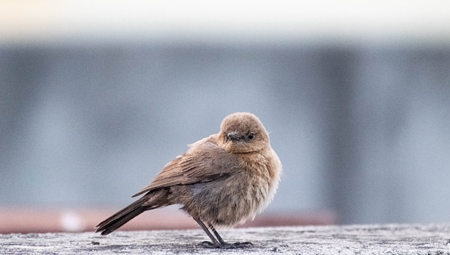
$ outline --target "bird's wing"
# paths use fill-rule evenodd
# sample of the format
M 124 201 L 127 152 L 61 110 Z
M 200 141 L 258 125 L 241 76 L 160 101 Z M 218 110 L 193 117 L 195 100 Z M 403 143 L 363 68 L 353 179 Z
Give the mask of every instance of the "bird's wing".
M 134 197 L 153 190 L 161 188 L 168 187 L 175 185 L 181 185 L 192 184 L 202 182 L 209 182 L 221 177 L 226 176 L 239 169 L 239 164 L 237 159 L 234 155 L 227 152 L 214 143 L 210 142 L 203 142 L 194 146 L 185 154 L 179 156 L 168 164 L 165 167 L 159 174 L 151 184 L 144 188 L 133 196 Z

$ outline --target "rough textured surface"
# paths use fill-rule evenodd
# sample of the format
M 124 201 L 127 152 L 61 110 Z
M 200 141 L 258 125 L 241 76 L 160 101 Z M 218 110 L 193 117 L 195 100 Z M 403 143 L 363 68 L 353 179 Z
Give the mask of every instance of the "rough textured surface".
M 207 239 L 206 235 L 200 230 L 160 231 L 143 231 L 123 232 L 119 231 L 105 237 L 91 232 L 79 233 L 16 234 L 10 234 L 0 235 L 0 254 L 113 254 L 117 253 L 128 254 L 189 254 L 193 253 L 206 254 L 217 254 L 221 253 L 230 254 L 450 254 L 450 223 L 444 224 L 420 225 L 369 225 L 306 227 L 258 228 L 224 230 L 220 231 L 225 240 L 230 242 L 245 241 L 250 241 L 254 243 L 254 248 L 221 250 L 201 248 L 198 244 Z

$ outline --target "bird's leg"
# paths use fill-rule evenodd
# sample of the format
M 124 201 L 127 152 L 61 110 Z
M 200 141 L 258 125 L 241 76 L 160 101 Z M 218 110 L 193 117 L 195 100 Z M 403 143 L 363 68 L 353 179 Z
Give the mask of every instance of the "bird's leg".
M 209 224 L 209 227 L 212 231 L 220 243 L 220 247 L 218 248 L 226 248 L 230 249 L 237 248 L 249 248 L 253 246 L 254 245 L 250 242 L 239 242 L 232 244 L 224 242 L 223 240 L 212 224 Z
M 196 217 L 192 218 L 201 226 L 204 231 L 209 237 L 211 239 L 212 243 L 207 241 L 202 242 L 201 244 L 203 247 L 210 248 L 220 247 L 221 243 L 213 236 L 209 230 L 202 221 L 198 218 L 194 218 Z M 223 243 L 223 241 L 221 238 L 220 239 Z M 216 233 L 217 233 L 215 230 L 213 231 Z
M 212 231 L 216 237 L 217 239 L 220 243 L 221 244 L 226 244 L 221 237 L 212 224 L 209 224 L 209 227 Z
M 242 248 L 249 248 L 253 246 L 254 245 L 250 242 L 246 242 L 240 243 L 240 242 L 232 244 L 228 243 L 225 242 L 216 230 L 212 224 L 209 224 L 209 230 L 207 226 L 198 218 L 193 218 L 202 228 L 204 231 L 210 238 L 212 242 L 205 241 L 200 244 L 205 248 L 223 248 L 227 249 Z M 215 234 L 213 235 L 210 231 L 210 229 Z

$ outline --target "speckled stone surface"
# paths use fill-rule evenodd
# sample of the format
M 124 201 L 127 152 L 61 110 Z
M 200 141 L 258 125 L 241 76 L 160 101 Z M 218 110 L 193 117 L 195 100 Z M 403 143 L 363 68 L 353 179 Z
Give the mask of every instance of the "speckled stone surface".
M 15 234 L 8 234 L 0 235 L 0 254 L 142 254 L 254 254 L 428 254 L 450 254 L 450 222 L 441 224 L 417 225 L 368 225 L 334 226 L 288 227 L 272 228 L 251 228 L 220 230 L 222 237 L 229 242 L 237 242 L 250 241 L 254 244 L 252 248 L 232 249 L 210 249 L 201 247 L 199 243 L 208 239 L 202 230 L 140 231 L 127 232 L 118 231 L 104 237 L 92 232 L 78 233 Z

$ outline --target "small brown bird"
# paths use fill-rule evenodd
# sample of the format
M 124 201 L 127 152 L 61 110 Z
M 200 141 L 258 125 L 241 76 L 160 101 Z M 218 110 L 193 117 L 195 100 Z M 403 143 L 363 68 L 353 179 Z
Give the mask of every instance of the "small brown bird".
M 133 196 L 144 195 L 136 201 L 97 225 L 96 232 L 107 235 L 144 211 L 175 204 L 181 205 L 181 209 L 186 212 L 199 224 L 213 242 L 203 242 L 202 246 L 210 248 L 235 248 L 252 246 L 251 242 L 229 244 L 224 241 L 214 227 L 231 227 L 253 218 L 265 208 L 273 198 L 278 186 L 282 169 L 281 163 L 275 151 L 271 148 L 268 133 L 258 118 L 251 113 L 239 112 L 227 116 L 221 123 L 220 132 L 198 141 L 192 144 L 187 152 L 177 157 L 166 165 L 153 182 Z

